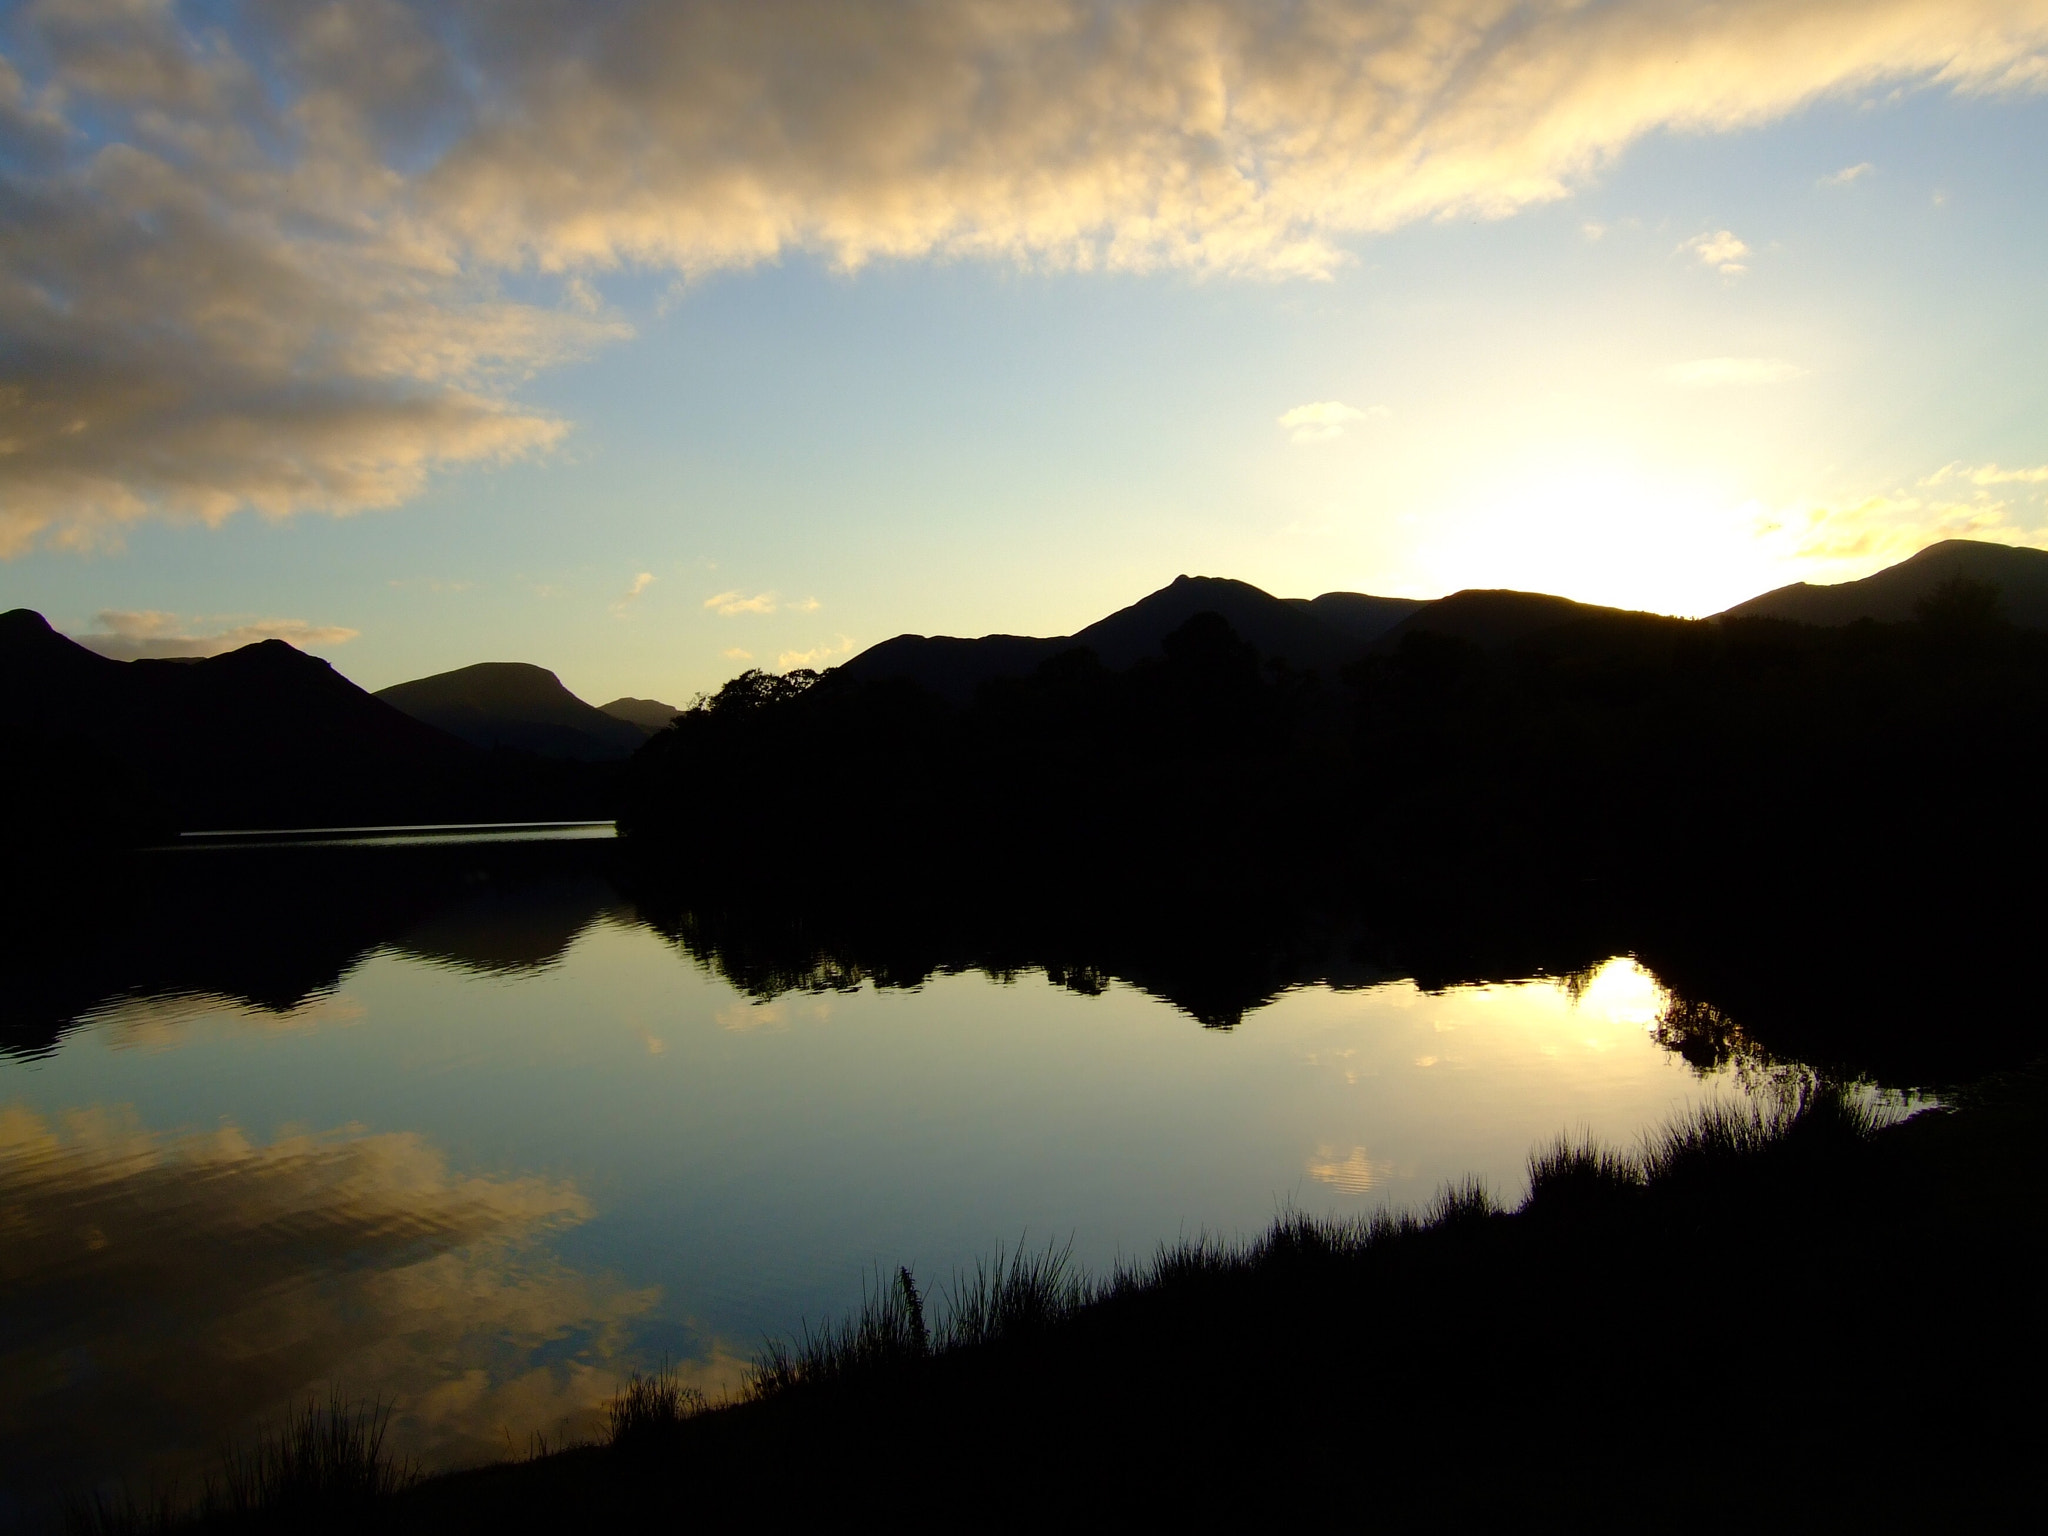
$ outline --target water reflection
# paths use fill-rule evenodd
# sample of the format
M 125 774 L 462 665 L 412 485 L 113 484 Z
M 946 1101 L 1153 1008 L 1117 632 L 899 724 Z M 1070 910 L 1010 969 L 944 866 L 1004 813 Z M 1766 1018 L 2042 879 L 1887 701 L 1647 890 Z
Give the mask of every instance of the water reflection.
M 370 953 L 389 947 L 441 964 L 483 973 L 518 974 L 553 965 L 591 922 L 634 919 L 609 875 L 608 841 L 487 839 L 405 840 L 395 846 L 242 846 L 154 852 L 126 859 L 97 879 L 76 874 L 11 911 L 0 955 L 0 1053 L 30 1058 L 50 1052 L 73 1029 L 150 1004 L 167 1016 L 223 1006 L 283 1022 L 335 991 L 344 977 Z
M 710 1387 L 737 1379 L 739 1348 L 855 1301 L 870 1266 L 909 1263 L 933 1278 L 1023 1232 L 1076 1237 L 1076 1256 L 1097 1268 L 1187 1231 L 1252 1232 L 1283 1203 L 1350 1213 L 1427 1199 L 1442 1181 L 1475 1172 L 1512 1199 L 1530 1146 L 1582 1126 L 1620 1142 L 1714 1092 L 1779 1089 L 1813 1068 L 1719 1002 L 1730 961 L 1686 971 L 1707 984 L 1673 990 L 1668 966 L 1628 959 L 1628 934 L 1564 922 L 1514 931 L 1390 928 L 1344 912 L 1093 907 L 1094 916 L 990 911 L 955 892 L 919 911 L 684 894 L 605 842 L 210 851 L 147 858 L 17 911 L 0 967 L 0 1487 L 188 1465 L 236 1428 L 322 1382 L 398 1401 L 400 1444 L 440 1466 L 591 1426 L 617 1369 L 669 1354 Z
M 17 1104 L 0 1109 L 0 1379 L 0 1485 L 20 1489 L 111 1473 L 142 1477 L 188 1472 L 252 1419 L 328 1382 L 401 1404 L 401 1440 L 442 1465 L 502 1452 L 505 1426 L 560 1435 L 593 1430 L 593 1406 L 611 1385 L 625 1326 L 655 1304 L 659 1292 L 569 1268 L 543 1240 L 590 1218 L 590 1201 L 570 1182 L 539 1177 L 460 1175 L 422 1134 L 300 1133 L 259 1145 L 231 1123 L 202 1133 L 157 1133 L 120 1107 L 96 1106 L 49 1117 Z

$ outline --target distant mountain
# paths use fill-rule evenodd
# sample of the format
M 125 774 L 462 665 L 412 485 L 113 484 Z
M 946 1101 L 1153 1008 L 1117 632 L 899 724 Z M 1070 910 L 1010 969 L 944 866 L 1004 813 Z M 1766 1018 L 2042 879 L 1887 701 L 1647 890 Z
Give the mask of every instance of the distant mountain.
M 1423 605 L 1379 636 L 1375 649 L 1389 652 L 1409 633 L 1424 633 L 1466 640 L 1486 650 L 1506 646 L 1572 621 L 1595 618 L 1660 617 L 1582 603 L 1556 596 L 1505 589 L 1469 589 Z
M 1182 576 L 1165 588 L 1079 631 L 1067 644 L 1091 647 L 1105 666 L 1119 671 L 1144 658 L 1161 655 L 1161 641 L 1197 613 L 1217 612 L 1266 659 L 1280 658 L 1299 670 L 1335 668 L 1352 659 L 1363 646 L 1422 606 L 1420 601 L 1335 592 L 1316 599 L 1280 599 L 1242 581 Z
M 974 639 L 902 635 L 867 649 L 837 669 L 842 675 L 865 680 L 908 678 L 957 704 L 969 701 L 980 684 L 993 678 L 1026 676 L 1047 658 L 1077 647 L 1091 648 L 1104 665 L 1116 671 L 1161 654 L 1161 642 L 1197 613 L 1217 612 L 1267 659 L 1279 658 L 1298 670 L 1333 671 L 1358 656 L 1382 634 L 1425 605 L 1417 600 L 1333 592 L 1314 599 L 1282 599 L 1237 580 L 1181 576 L 1168 586 L 1070 636 L 1046 638 L 994 635 Z
M 1913 619 L 1915 607 L 1944 584 L 1959 577 L 1999 588 L 2001 613 L 2008 621 L 2026 628 L 2048 628 L 2048 551 L 1956 538 L 1933 545 L 1905 560 L 1861 580 L 1825 585 L 1798 583 L 1770 591 L 1726 610 L 1722 618 L 1775 618 L 1819 625 L 1841 625 L 1867 618 L 1884 623 Z
M 598 707 L 603 713 L 633 724 L 649 735 L 666 728 L 680 711 L 679 707 L 656 700 L 627 697 L 621 697 Z
M 0 716 L 7 724 L 0 767 L 9 785 L 9 837 L 69 837 L 117 826 L 122 837 L 152 831 L 488 819 L 541 805 L 491 767 L 475 749 L 382 703 L 336 673 L 330 664 L 273 639 L 208 659 L 115 661 L 100 657 L 52 630 L 39 613 L 17 609 L 0 616 Z
M 631 755 L 648 735 L 639 725 L 587 704 L 564 687 L 554 673 L 528 663 L 492 662 L 473 665 L 379 690 L 374 696 L 407 715 L 483 749 L 511 748 L 545 757 L 585 761 L 619 760 Z

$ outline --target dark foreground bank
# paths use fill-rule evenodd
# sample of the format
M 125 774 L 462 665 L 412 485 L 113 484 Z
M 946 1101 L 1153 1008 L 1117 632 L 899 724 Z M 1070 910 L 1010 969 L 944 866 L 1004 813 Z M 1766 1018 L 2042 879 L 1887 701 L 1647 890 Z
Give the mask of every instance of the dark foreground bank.
M 1981 1082 L 1946 1109 L 1887 1126 L 1826 1090 L 1779 1114 L 1732 1112 L 1681 1124 L 1638 1156 L 1563 1142 L 1534 1159 L 1531 1197 L 1508 1212 L 1475 1187 L 1448 1192 L 1425 1214 L 1344 1226 L 1286 1217 L 1248 1247 L 1191 1243 L 1099 1284 L 1070 1274 L 1056 1253 L 1024 1256 L 930 1294 L 911 1276 L 888 1277 L 859 1320 L 767 1358 L 748 1400 L 707 1410 L 657 1377 L 616 1404 L 612 1442 L 356 1496 L 283 1504 L 209 1523 L 218 1529 L 581 1530 L 612 1522 L 971 1520 L 977 1524 L 1260 1521 L 1318 1515 L 1353 1524 L 1801 1525 L 2007 1518 L 2036 1510 L 2043 1341 L 2046 1068 Z M 319 1461 L 310 1424 L 299 1450 Z

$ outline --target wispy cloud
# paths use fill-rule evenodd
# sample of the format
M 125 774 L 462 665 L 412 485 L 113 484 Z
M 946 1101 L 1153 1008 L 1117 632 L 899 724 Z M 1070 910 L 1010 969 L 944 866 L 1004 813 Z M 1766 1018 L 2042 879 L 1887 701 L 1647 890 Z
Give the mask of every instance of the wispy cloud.
M 611 604 L 613 614 L 623 616 L 637 600 L 657 580 L 652 573 L 642 571 L 636 574 L 623 594 Z
M 1818 184 L 1824 186 L 1843 186 L 1854 182 L 1874 172 L 1875 168 L 1873 163 L 1865 161 L 1844 168 L 1820 178 Z
M 2048 465 L 2009 469 L 2002 468 L 1994 463 L 1976 467 L 1964 465 L 1958 461 L 1944 466 L 1918 483 L 1923 487 L 1935 487 L 1954 480 L 1980 487 L 2011 484 L 2048 484 Z
M 268 619 L 217 629 L 205 629 L 206 620 L 182 620 L 178 614 L 152 610 L 100 610 L 95 616 L 93 630 L 72 636 L 80 644 L 105 656 L 121 660 L 167 657 L 211 657 L 268 639 L 280 639 L 300 648 L 340 645 L 359 636 L 359 630 L 340 626 L 316 625 L 297 619 Z
M 1949 464 L 1908 486 L 1847 501 L 1809 501 L 1761 516 L 1755 532 L 1790 559 L 1833 571 L 1823 579 L 1840 579 L 1880 568 L 1944 538 L 1971 538 L 2048 549 L 2048 517 L 2039 505 L 2016 505 L 2009 492 L 1992 488 L 2048 484 L 2048 465 L 2016 470 Z
M 824 643 L 806 650 L 785 650 L 777 657 L 777 666 L 784 671 L 802 668 L 815 668 L 826 664 L 837 657 L 849 654 L 853 649 L 853 641 L 842 634 L 835 642 Z
M 725 618 L 751 614 L 764 615 L 775 613 L 780 605 L 774 592 L 762 592 L 750 596 L 738 590 L 729 590 L 704 599 L 703 607 Z
M 343 513 L 405 501 L 441 468 L 501 463 L 553 450 L 569 424 L 518 396 L 533 373 L 628 335 L 594 284 L 627 263 L 688 278 L 808 251 L 847 271 L 883 259 L 976 258 L 1039 268 L 1318 277 L 1347 261 L 1355 237 L 1446 214 L 1492 218 L 1565 197 L 1647 133 L 1747 130 L 1832 95 L 1906 81 L 1977 93 L 2048 83 L 2048 9 L 2032 0 L 1677 0 L 1651 7 L 1554 0 L 1333 0 L 1278 6 L 1247 0 L 987 0 L 969 6 L 866 0 L 622 0 L 602 6 L 335 4 L 244 7 L 70 1 L 17 8 L 0 38 L 0 147 L 8 236 L 0 255 L 0 551 L 106 545 L 143 517 L 216 523 L 240 511 Z M 1748 247 L 1724 230 L 1697 245 L 1701 261 L 1734 276 Z M 550 279 L 545 303 L 508 290 L 513 273 Z
M 754 659 L 753 652 L 735 646 L 722 650 L 720 654 L 728 660 L 740 662 L 749 662 Z
M 1692 252 L 1702 263 L 1715 269 L 1723 275 L 1734 276 L 1744 274 L 1748 269 L 1742 259 L 1750 254 L 1750 246 L 1730 231 L 1724 229 L 1698 235 L 1680 245 L 1679 250 Z
M 736 589 L 717 594 L 704 600 L 703 607 L 723 617 L 734 617 L 744 615 L 767 615 L 782 612 L 807 614 L 819 611 L 823 605 L 814 597 L 792 600 L 783 599 L 776 592 L 770 591 L 748 594 L 742 590 Z
M 1287 431 L 1291 442 L 1305 444 L 1329 441 L 1341 436 L 1352 426 L 1376 418 L 1385 418 L 1392 413 L 1383 405 L 1375 405 L 1362 409 L 1337 401 L 1323 401 L 1295 406 L 1276 418 L 1276 424 Z
M 1698 359 L 1672 365 L 1660 371 L 1658 376 L 1668 383 L 1688 388 L 1777 384 L 1803 376 L 1808 370 L 1782 358 L 1725 356 Z

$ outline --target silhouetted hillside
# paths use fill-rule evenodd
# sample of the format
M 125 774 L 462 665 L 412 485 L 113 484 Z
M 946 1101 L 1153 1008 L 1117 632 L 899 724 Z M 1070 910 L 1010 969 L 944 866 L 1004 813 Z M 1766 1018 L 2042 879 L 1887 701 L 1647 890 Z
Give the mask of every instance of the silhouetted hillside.
M 1378 637 L 1376 649 L 1384 653 L 1398 648 L 1409 634 L 1420 633 L 1465 641 L 1491 650 L 1580 619 L 1633 617 L 1656 620 L 1662 617 L 1583 604 L 1556 596 L 1502 589 L 1469 589 L 1420 606 Z
M 1297 671 L 1321 671 L 1330 675 L 1358 657 L 1381 634 L 1424 605 L 1420 601 L 1335 592 L 1313 599 L 1279 599 L 1247 583 L 1227 579 L 1180 576 L 1172 584 L 1070 636 L 1049 638 L 994 635 L 973 639 L 904 635 L 868 648 L 836 671 L 868 682 L 907 678 L 952 703 L 967 703 L 982 684 L 995 679 L 1023 677 L 1051 657 L 1079 647 L 1091 650 L 1104 667 L 1119 671 L 1162 654 L 1164 639 L 1198 613 L 1218 613 L 1266 659 L 1277 659 Z
M 506 748 L 546 757 L 593 761 L 623 759 L 637 749 L 648 733 L 635 723 L 589 705 L 565 688 L 554 673 L 529 663 L 481 663 L 378 690 L 375 696 L 406 714 L 484 750 Z
M 1914 618 L 1918 605 L 1933 597 L 1945 584 L 1961 580 L 1998 588 L 2000 616 L 2010 623 L 2033 628 L 2048 628 L 2048 551 L 1970 540 L 1945 540 L 1865 579 L 1830 585 L 1792 584 L 1752 598 L 1725 611 L 1723 618 L 1773 618 L 1820 625 L 1843 625 L 1863 619 L 1899 623 Z
M 599 707 L 603 713 L 635 725 L 645 734 L 649 735 L 666 728 L 680 711 L 679 707 L 656 700 L 627 697 L 621 697 Z
M 1061 915 L 1086 914 L 1133 970 L 1161 932 L 1224 934 L 1309 905 L 1357 911 L 1384 933 L 1547 923 L 1664 954 L 1718 997 L 1716 950 L 1738 950 L 1773 982 L 1745 999 L 1795 998 L 1817 1016 L 1852 995 L 1871 1032 L 1902 1039 L 1964 991 L 2001 1018 L 2012 999 L 1984 992 L 1985 978 L 2008 977 L 2048 898 L 2023 873 L 2048 852 L 2048 807 L 2032 789 L 2033 766 L 2048 756 L 2048 634 L 2001 625 L 1979 604 L 1938 605 L 1914 623 L 1821 628 L 1764 620 L 1693 621 L 1591 607 L 1535 594 L 1471 592 L 1429 606 L 1336 675 L 1272 669 L 1219 613 L 1197 613 L 1162 639 L 1161 654 L 1117 669 L 1078 647 L 1047 657 L 1028 676 L 990 679 L 963 705 L 905 678 L 746 674 L 682 717 L 629 764 L 621 826 L 686 883 L 703 877 L 729 889 L 753 871 L 799 871 L 821 910 L 877 910 L 888 903 L 983 915 L 951 954 L 995 953 L 1005 932 L 1043 932 L 1056 958 Z M 1255 983 L 1221 970 L 1197 1009 L 1222 1021 Z M 1850 965 L 1892 984 L 1844 991 L 1834 980 Z M 1905 948 L 1944 957 L 1897 979 Z M 868 963 L 912 964 L 878 947 Z
M 116 662 L 95 655 L 51 630 L 39 614 L 18 610 L 0 616 L 0 714 L 9 724 L 0 762 L 7 783 L 6 840 L 13 844 L 124 841 L 195 829 L 540 818 L 600 813 L 609 788 L 580 769 L 486 754 L 388 706 L 340 676 L 329 664 L 273 639 L 208 659 Z

